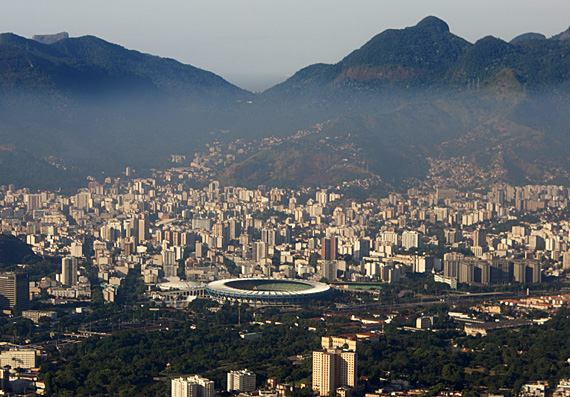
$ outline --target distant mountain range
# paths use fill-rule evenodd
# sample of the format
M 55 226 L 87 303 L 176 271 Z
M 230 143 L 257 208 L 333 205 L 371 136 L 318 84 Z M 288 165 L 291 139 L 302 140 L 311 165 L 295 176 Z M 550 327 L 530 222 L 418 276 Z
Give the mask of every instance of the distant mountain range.
M 8 33 L 0 35 L 0 184 L 14 183 L 35 188 L 73 187 L 81 184 L 86 176 L 115 175 L 126 166 L 142 169 L 168 167 L 171 153 L 191 156 L 212 141 L 253 140 L 271 136 L 282 138 L 284 143 L 267 148 L 220 171 L 220 178 L 225 182 L 295 186 L 301 184 L 333 185 L 347 179 L 374 177 L 392 186 L 417 183 L 477 187 L 496 181 L 570 183 L 570 160 L 565 149 L 570 143 L 570 30 L 548 39 L 537 33 L 522 34 L 508 43 L 489 35 L 473 44 L 451 33 L 445 21 L 429 16 L 414 26 L 380 33 L 336 64 L 315 64 L 302 69 L 286 81 L 258 95 L 241 89 L 215 74 L 170 60 L 127 49 L 91 36 L 70 39 L 66 34 L 37 36 L 33 41 Z M 286 139 L 301 130 L 310 131 L 297 140 Z

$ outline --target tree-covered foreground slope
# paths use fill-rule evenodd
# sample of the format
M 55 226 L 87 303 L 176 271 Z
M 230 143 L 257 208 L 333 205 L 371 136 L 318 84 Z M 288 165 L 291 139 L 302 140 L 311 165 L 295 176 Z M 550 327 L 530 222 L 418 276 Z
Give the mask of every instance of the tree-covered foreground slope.
M 42 366 L 41 374 L 51 395 L 168 395 L 169 377 L 199 373 L 215 381 L 217 390 L 225 389 L 225 371 L 236 368 L 249 368 L 258 374 L 258 385 L 266 379 L 275 376 L 286 382 L 310 381 L 311 361 L 309 357 L 301 364 L 293 364 L 289 357 L 299 355 L 310 357 L 310 352 L 319 348 L 321 335 L 326 331 L 320 326 L 315 333 L 307 330 L 307 318 L 315 314 L 310 312 L 279 316 L 281 325 L 256 326 L 246 325 L 241 328 L 261 333 L 262 338 L 251 341 L 240 338 L 238 326 L 220 325 L 237 320 L 237 307 L 225 306 L 209 324 L 201 323 L 196 327 L 190 327 L 190 320 L 182 320 L 174 327 L 160 332 L 124 331 L 105 338 L 94 337 L 64 349 L 58 353 L 54 351 L 49 363 Z M 516 392 L 526 381 L 547 380 L 554 384 L 561 378 L 570 377 L 570 367 L 567 362 L 570 352 L 570 310 L 562 309 L 549 321 L 543 325 L 513 330 L 499 330 L 485 337 L 464 336 L 451 322 L 447 331 L 409 333 L 388 325 L 378 342 L 364 343 L 359 349 L 359 376 L 364 376 L 370 385 L 380 385 L 383 379 L 406 379 L 416 386 L 434 390 L 449 389 L 469 391 L 475 396 L 484 391 L 492 393 L 509 391 Z M 329 325 L 328 334 L 342 332 L 340 328 Z M 247 308 L 241 313 L 247 317 Z

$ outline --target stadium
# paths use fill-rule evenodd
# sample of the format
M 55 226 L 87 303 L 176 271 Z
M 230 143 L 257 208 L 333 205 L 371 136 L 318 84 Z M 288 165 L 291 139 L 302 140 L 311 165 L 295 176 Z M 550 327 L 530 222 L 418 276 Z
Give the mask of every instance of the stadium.
M 206 291 L 211 295 L 213 299 L 220 301 L 230 301 L 246 303 L 253 305 L 295 305 L 302 304 L 314 299 L 318 299 L 330 293 L 330 287 L 326 284 L 318 282 L 300 280 L 256 278 L 248 278 L 244 279 L 231 279 L 215 281 L 210 283 L 206 286 Z

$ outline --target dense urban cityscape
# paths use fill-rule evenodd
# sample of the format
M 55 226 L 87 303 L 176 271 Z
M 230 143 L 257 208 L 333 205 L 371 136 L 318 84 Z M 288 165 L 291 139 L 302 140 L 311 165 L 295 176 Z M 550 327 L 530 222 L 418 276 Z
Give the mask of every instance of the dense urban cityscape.
M 570 298 L 565 289 L 570 260 L 568 208 L 569 189 L 559 186 L 495 186 L 485 191 L 465 192 L 450 188 L 418 189 L 360 201 L 345 199 L 341 188 L 293 190 L 261 187 L 253 189 L 222 185 L 214 180 L 201 188 L 188 186 L 195 174 L 189 169 L 177 168 L 140 179 L 128 168 L 123 177 L 94 181 L 73 196 L 0 186 L 3 238 L 24 240 L 36 260 L 18 265 L 0 277 L 5 324 L 19 324 L 27 320 L 48 333 L 5 336 L 5 349 L 0 355 L 5 369 L 3 390 L 45 390 L 46 382 L 36 370 L 53 360 L 53 345 L 63 348 L 87 337 L 102 338 L 129 328 L 162 333 L 172 327 L 171 310 L 198 314 L 196 304 L 210 300 L 208 313 L 239 305 L 241 313 L 236 325 L 262 323 L 264 309 L 293 314 L 306 305 L 322 311 L 320 322 L 340 316 L 350 321 L 334 335 L 322 334 L 322 350 L 313 350 L 311 377 L 282 383 L 268 372 L 256 383 L 254 373 L 244 368 L 223 386 L 196 374 L 172 379 L 172 396 L 211 396 L 217 390 L 289 395 L 299 387 L 307 387 L 322 395 L 415 395 L 428 393 L 429 385 L 398 378 L 398 374 L 374 380 L 375 392 L 359 376 L 358 345 L 379 341 L 387 327 L 396 325 L 399 332 L 457 329 L 468 335 L 487 335 L 497 330 L 535 327 L 548 321 Z M 92 305 L 122 308 L 132 314 L 132 320 L 109 321 L 110 312 L 94 321 Z M 548 378 L 519 387 L 522 394 L 544 392 L 548 387 Z M 250 341 L 263 337 L 263 332 L 242 332 L 241 337 Z M 441 389 L 440 394 L 462 392 L 453 387 Z M 442 307 L 437 314 L 428 315 L 430 305 Z M 290 326 L 269 318 L 266 325 Z M 569 390 L 568 381 L 562 380 L 558 388 Z M 318 330 L 315 326 L 305 326 L 306 332 Z M 388 291 L 387 286 L 402 286 Z
M 11 0 L 0 15 L 6 33 L 0 35 L 0 395 L 84 397 L 122 396 L 223 397 L 530 397 L 570 396 L 570 99 L 570 28 L 565 30 L 570 3 L 505 1 L 468 4 L 443 0 L 411 5 L 404 1 L 262 2 L 257 1 L 89 2 Z

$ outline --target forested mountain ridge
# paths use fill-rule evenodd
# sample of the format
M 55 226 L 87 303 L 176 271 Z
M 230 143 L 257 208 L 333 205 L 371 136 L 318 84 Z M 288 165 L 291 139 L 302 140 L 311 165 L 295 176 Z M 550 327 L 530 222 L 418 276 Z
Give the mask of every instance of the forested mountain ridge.
M 112 85 L 119 84 L 118 90 L 123 90 L 127 85 L 138 86 L 140 90 L 158 90 L 183 96 L 193 95 L 205 100 L 208 96 L 225 100 L 233 100 L 250 95 L 247 91 L 240 89 L 213 73 L 188 65 L 183 64 L 173 59 L 163 58 L 128 49 L 92 36 L 86 36 L 75 38 L 65 38 L 50 44 L 45 44 L 8 33 L 0 34 L 0 53 L 2 62 L 0 85 L 4 88 L 19 88 L 31 90 L 50 87 L 68 93 L 72 92 L 85 93 L 85 89 L 110 89 Z
M 464 88 L 476 81 L 480 82 L 489 79 L 507 68 L 514 69 L 521 82 L 534 86 L 555 84 L 570 79 L 570 62 L 567 57 L 570 51 L 570 42 L 561 38 L 564 34 L 543 40 L 536 34 L 521 35 L 509 43 L 491 36 L 485 37 L 473 44 L 451 33 L 447 24 L 438 18 L 431 16 L 424 19 L 414 26 L 399 30 L 389 29 L 379 34 L 336 64 L 315 64 L 302 69 L 285 82 L 269 89 L 266 93 L 275 94 L 313 85 L 324 84 L 334 86 L 338 89 L 347 85 L 360 85 L 367 88 L 404 87 L 443 87 Z

